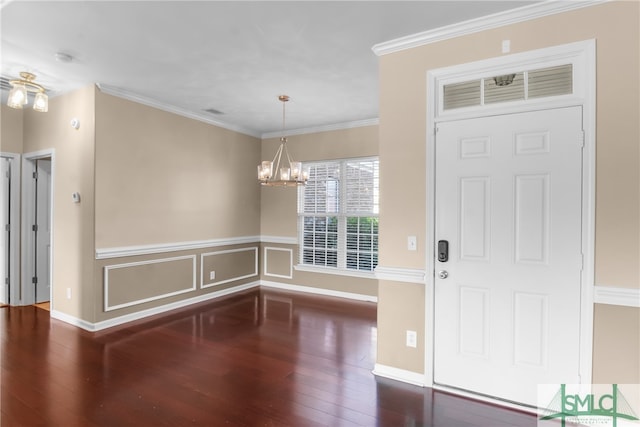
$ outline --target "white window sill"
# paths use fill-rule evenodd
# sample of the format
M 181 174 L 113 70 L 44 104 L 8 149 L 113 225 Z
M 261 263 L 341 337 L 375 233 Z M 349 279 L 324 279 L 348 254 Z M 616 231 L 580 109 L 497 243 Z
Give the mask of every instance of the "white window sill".
M 373 271 L 369 272 L 349 269 L 345 269 L 328 267 L 324 267 L 312 266 L 302 264 L 298 264 L 293 267 L 297 271 L 309 272 L 316 273 L 337 275 L 355 277 L 371 279 L 376 279 L 375 273 Z

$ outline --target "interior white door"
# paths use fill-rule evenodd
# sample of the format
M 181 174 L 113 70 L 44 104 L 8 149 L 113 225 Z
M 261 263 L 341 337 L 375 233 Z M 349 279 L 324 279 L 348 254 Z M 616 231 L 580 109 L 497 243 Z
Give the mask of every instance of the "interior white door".
M 547 383 L 578 383 L 581 273 L 582 265 L 582 152 L 583 140 L 581 107 L 557 109 L 454 121 L 438 124 L 436 140 L 436 239 L 449 241 L 449 259 L 445 262 L 436 261 L 435 306 L 434 381 L 440 384 L 527 405 L 536 405 L 537 385 Z M 447 278 L 440 278 L 440 271 L 449 273 Z
M 37 169 L 36 190 L 36 223 L 37 227 L 36 236 L 36 272 L 37 282 L 35 286 L 35 303 L 45 302 L 50 300 L 50 275 L 51 229 L 51 193 L 52 189 L 51 178 L 51 159 L 38 159 L 36 162 Z
M 8 285 L 10 270 L 10 231 L 9 227 L 10 221 L 10 159 L 2 157 L 0 157 L 1 188 L 0 189 L 1 196 L 0 217 L 0 225 L 2 228 L 2 242 L 0 266 L 0 304 L 9 304 L 9 289 Z

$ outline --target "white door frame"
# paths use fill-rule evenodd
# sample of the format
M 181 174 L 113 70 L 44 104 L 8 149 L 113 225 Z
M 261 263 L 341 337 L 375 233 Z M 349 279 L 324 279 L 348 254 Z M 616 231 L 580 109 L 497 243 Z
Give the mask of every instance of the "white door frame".
M 22 296 L 20 279 L 21 275 L 20 264 L 20 245 L 21 241 L 20 230 L 20 219 L 21 171 L 21 155 L 15 153 L 1 152 L 0 157 L 11 159 L 11 198 L 9 202 L 11 207 L 10 218 L 10 225 L 9 260 L 11 274 L 9 285 L 9 297 L 11 305 L 21 305 Z
M 35 267 L 34 259 L 35 247 L 33 236 L 32 226 L 35 222 L 35 186 L 29 184 L 33 181 L 33 175 L 36 171 L 36 160 L 50 158 L 51 160 L 51 195 L 50 224 L 52 224 L 51 235 L 51 253 L 49 261 L 51 278 L 50 287 L 50 310 L 54 309 L 52 296 L 54 287 L 54 265 L 53 261 L 54 253 L 54 216 L 53 216 L 55 201 L 55 149 L 46 149 L 40 151 L 23 154 L 22 163 L 22 213 L 21 217 L 22 229 L 22 298 L 21 305 L 30 305 L 35 303 L 35 294 L 32 279 L 34 275 Z
M 426 237 L 425 344 L 425 365 L 424 384 L 434 387 L 434 318 L 435 302 L 434 298 L 435 250 L 435 135 L 437 122 L 444 121 L 570 106 L 581 106 L 583 110 L 584 145 L 583 154 L 583 204 L 582 208 L 583 268 L 581 280 L 580 359 L 578 363 L 581 383 L 590 386 L 592 378 L 594 281 L 595 249 L 595 157 L 596 135 L 595 131 L 596 93 L 596 52 L 595 39 L 505 56 L 471 63 L 427 71 L 427 112 L 426 161 L 427 171 L 426 184 L 427 218 Z M 573 63 L 573 94 L 540 99 L 444 111 L 442 107 L 443 86 L 447 84 L 511 73 L 527 69 L 544 68 L 569 63 Z M 477 399 L 492 400 L 478 395 L 472 395 Z

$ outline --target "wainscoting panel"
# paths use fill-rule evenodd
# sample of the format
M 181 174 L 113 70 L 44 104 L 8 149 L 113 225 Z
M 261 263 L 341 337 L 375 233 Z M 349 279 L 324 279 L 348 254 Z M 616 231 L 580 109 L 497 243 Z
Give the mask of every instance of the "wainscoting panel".
M 104 271 L 104 310 L 108 312 L 114 310 L 164 298 L 196 290 L 196 255 L 183 256 L 128 263 L 105 266 Z
M 293 265 L 293 250 L 288 248 L 273 247 L 265 246 L 263 255 L 264 273 L 265 276 L 269 276 L 290 279 L 292 279 L 293 275 L 292 267 Z
M 201 288 L 206 288 L 219 285 L 230 282 L 257 276 L 258 274 L 258 247 L 248 247 L 244 248 L 218 251 L 201 254 Z

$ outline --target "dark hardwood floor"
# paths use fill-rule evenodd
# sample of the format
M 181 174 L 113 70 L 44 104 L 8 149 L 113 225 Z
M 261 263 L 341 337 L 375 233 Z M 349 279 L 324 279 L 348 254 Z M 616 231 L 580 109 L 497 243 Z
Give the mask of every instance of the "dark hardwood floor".
M 441 392 L 374 377 L 372 373 L 376 348 L 376 305 L 322 297 L 257 290 L 153 319 L 92 334 L 50 318 L 48 312 L 34 307 L 13 307 L 0 309 L 1 357 L 1 426 L 426 426 L 456 427 L 461 426 L 536 426 L 536 416 L 493 406 Z

